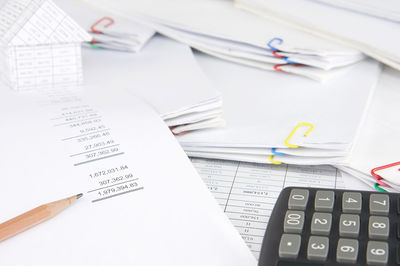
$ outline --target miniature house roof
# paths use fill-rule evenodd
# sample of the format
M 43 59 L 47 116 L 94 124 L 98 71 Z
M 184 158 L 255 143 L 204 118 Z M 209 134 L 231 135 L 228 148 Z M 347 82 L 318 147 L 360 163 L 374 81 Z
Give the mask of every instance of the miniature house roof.
M 3 46 L 26 45 L 54 44 L 67 43 L 73 43 L 87 41 L 91 41 L 91 36 L 63 11 L 50 0 L 9 0 L 0 10 L 0 42 Z

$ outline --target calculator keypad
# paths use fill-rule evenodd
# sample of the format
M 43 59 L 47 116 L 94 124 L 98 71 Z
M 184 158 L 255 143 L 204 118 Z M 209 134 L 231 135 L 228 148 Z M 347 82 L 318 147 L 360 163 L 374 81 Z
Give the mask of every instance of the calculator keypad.
M 309 191 L 313 189 L 293 188 L 287 198 L 287 210 L 284 215 L 283 230 L 279 245 L 279 257 L 283 259 L 297 259 L 296 263 L 300 265 L 321 265 L 333 261 L 349 265 L 353 264 L 362 265 L 388 265 L 390 254 L 390 239 L 394 237 L 399 242 L 393 249 L 397 264 L 400 264 L 400 219 L 392 224 L 395 232 L 390 232 L 391 222 L 389 218 L 390 198 L 388 194 L 378 193 L 366 193 L 345 191 L 340 193 L 330 190 L 316 190 L 314 194 Z M 400 198 L 394 202 L 399 204 L 394 210 L 400 217 Z M 294 261 L 284 260 L 276 265 L 291 265 Z M 331 235 L 336 235 L 332 240 Z M 302 262 L 297 260 L 303 258 Z

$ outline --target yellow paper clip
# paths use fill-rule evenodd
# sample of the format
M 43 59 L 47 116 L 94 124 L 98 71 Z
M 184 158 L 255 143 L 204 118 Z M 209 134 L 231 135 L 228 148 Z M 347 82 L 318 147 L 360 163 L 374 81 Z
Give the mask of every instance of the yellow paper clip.
M 285 145 L 291 148 L 297 148 L 300 146 L 291 144 L 288 141 L 291 139 L 298 129 L 300 127 L 304 125 L 307 126 L 311 127 L 310 128 L 304 135 L 304 136 L 308 136 L 308 135 L 314 128 L 314 127 L 311 123 L 305 122 L 300 122 L 289 135 L 286 139 L 285 141 Z M 268 160 L 274 164 L 282 164 L 282 162 L 274 160 L 274 155 L 270 155 Z
M 304 136 L 308 136 L 308 135 L 314 128 L 314 127 L 311 123 L 303 122 L 301 123 L 299 123 L 286 139 L 285 141 L 285 145 L 291 148 L 297 148 L 300 146 L 291 144 L 290 145 L 289 141 L 293 136 L 295 134 L 299 127 L 304 126 L 309 126 L 310 128 L 304 135 Z
M 275 161 L 273 158 L 274 158 L 274 155 L 270 155 L 269 158 L 270 162 L 273 162 L 271 163 L 278 165 L 283 163 L 279 161 Z

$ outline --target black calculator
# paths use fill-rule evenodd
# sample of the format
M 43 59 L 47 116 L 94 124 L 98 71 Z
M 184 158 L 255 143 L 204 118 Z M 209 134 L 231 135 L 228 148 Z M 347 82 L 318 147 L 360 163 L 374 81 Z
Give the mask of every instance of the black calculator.
M 345 190 L 293 187 L 289 187 L 282 190 L 271 215 L 263 242 L 259 260 L 259 266 L 285 266 L 360 265 L 400 265 L 400 195 L 395 193 L 387 193 L 367 191 L 351 191 Z

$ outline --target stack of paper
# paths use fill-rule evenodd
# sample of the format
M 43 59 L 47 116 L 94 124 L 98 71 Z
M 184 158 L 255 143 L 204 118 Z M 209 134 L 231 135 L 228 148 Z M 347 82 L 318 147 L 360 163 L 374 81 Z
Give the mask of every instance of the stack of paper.
M 115 51 L 86 49 L 83 51 L 85 80 L 88 85 L 99 86 L 108 85 L 110 89 L 118 87 L 124 88 L 137 95 L 142 97 L 151 104 L 171 128 L 174 134 L 179 134 L 191 130 L 224 125 L 224 121 L 220 118 L 222 111 L 222 102 L 220 93 L 214 88 L 196 61 L 191 50 L 188 46 L 161 36 L 155 36 L 139 54 L 123 53 Z
M 400 25 L 398 19 L 400 15 L 400 5 L 398 1 L 379 1 L 375 0 L 363 1 L 351 0 L 353 1 L 331 0 L 318 1 L 302 0 L 235 0 L 237 6 L 280 23 L 288 25 L 294 28 L 356 49 L 382 62 L 400 70 L 400 51 L 398 48 L 400 44 Z
M 206 74 L 215 82 L 221 91 L 224 102 L 224 116 L 228 125 L 223 128 L 205 130 L 201 132 L 194 132 L 177 138 L 190 156 L 264 163 L 320 164 L 338 164 L 346 160 L 345 156 L 351 150 L 353 142 L 363 121 L 364 116 L 380 73 L 380 64 L 371 59 L 364 60 L 352 66 L 349 71 L 323 84 L 297 76 L 289 76 L 284 79 L 276 72 L 265 72 L 255 69 L 222 61 L 199 53 L 197 57 Z M 308 123 L 300 126 L 296 132 L 286 141 L 297 125 L 304 122 Z M 305 137 L 306 131 L 310 131 Z
M 132 19 L 132 18 L 128 20 L 107 11 L 98 9 L 94 6 L 87 5 L 78 0 L 67 1 L 59 0 L 54 0 L 59 6 L 79 23 L 83 27 L 90 33 L 93 39 L 88 45 L 95 48 L 102 48 L 130 52 L 139 52 L 149 39 L 154 35 L 155 31 L 139 22 Z
M 384 179 L 382 180 L 398 191 L 400 191 L 400 152 L 400 123 L 399 119 L 400 109 L 400 91 L 398 85 L 400 82 L 400 73 L 389 68 L 385 68 L 383 72 L 372 100 L 370 109 L 367 115 L 365 125 L 361 128 L 359 137 L 356 142 L 354 150 L 350 155 L 347 163 L 338 167 L 358 177 L 366 182 L 375 183 L 374 179 L 371 175 L 371 170 L 378 167 L 388 166 L 374 172 Z M 383 189 L 388 189 L 384 185 Z
M 303 33 L 257 17 L 235 8 L 231 1 L 221 0 L 179 0 L 165 1 L 161 0 L 153 1 L 125 0 L 121 1 L 99 0 L 92 3 L 100 4 L 105 8 L 127 18 L 140 16 L 143 21 L 163 34 L 178 40 L 206 53 L 231 61 L 267 70 L 289 72 L 319 80 L 324 80 L 343 68 L 362 59 L 363 55 L 358 51 L 340 46 Z

